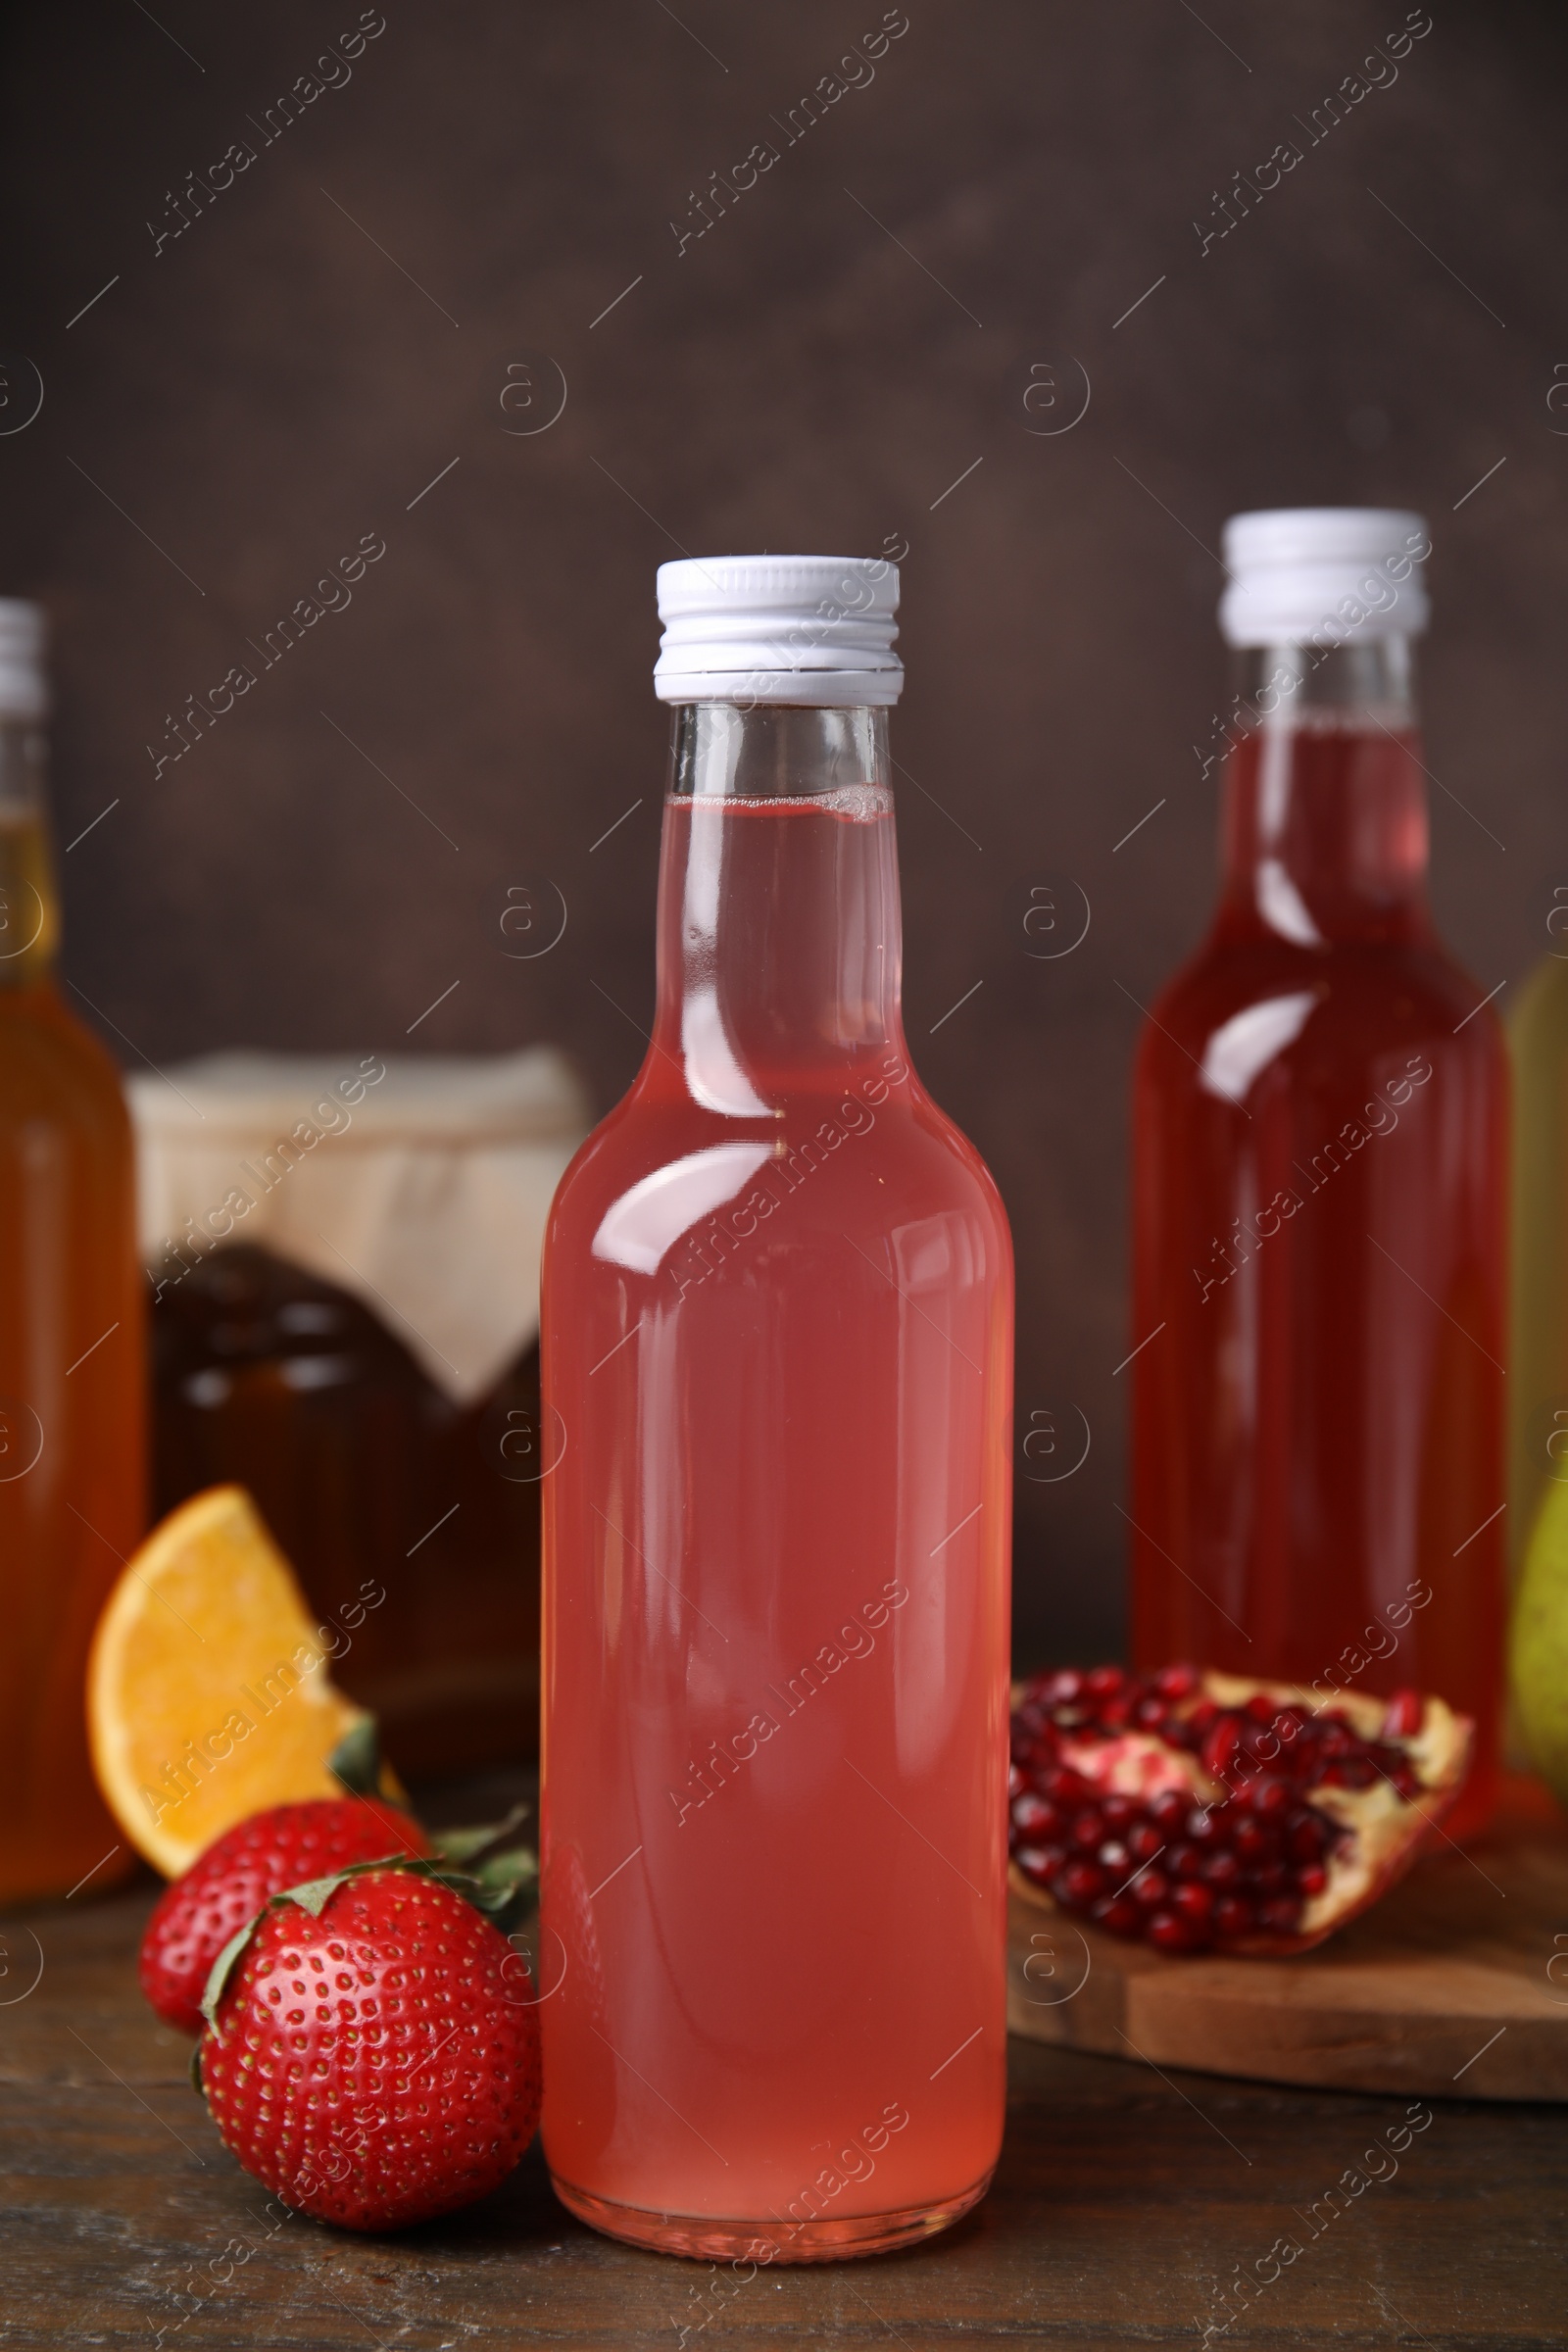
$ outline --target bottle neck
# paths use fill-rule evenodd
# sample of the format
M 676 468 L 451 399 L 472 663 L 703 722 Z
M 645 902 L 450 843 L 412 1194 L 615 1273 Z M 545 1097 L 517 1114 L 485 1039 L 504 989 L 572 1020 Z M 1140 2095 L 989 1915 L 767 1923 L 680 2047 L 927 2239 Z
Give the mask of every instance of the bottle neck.
M 46 980 L 52 972 L 59 938 L 60 918 L 47 818 L 46 739 L 39 721 L 0 714 L 0 991 L 25 989 Z
M 1426 931 L 1427 808 L 1408 638 L 1393 635 L 1346 646 L 1286 645 L 1249 650 L 1240 656 L 1238 721 L 1226 769 L 1222 827 L 1223 886 L 1219 925 L 1226 935 L 1265 933 L 1306 947 L 1325 947 L 1339 940 L 1378 941 L 1419 936 Z
M 657 1016 L 647 1082 L 662 1090 L 678 1074 L 682 1093 L 710 1109 L 740 1118 L 773 1114 L 783 1094 L 845 1086 L 860 1067 L 901 1047 L 901 920 L 885 710 L 701 703 L 676 707 L 660 881 Z

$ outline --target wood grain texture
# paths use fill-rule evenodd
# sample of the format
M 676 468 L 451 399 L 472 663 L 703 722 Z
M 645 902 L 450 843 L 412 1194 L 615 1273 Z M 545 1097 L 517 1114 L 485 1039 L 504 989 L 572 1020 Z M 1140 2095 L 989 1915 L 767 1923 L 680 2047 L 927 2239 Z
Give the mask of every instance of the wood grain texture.
M 1220 2282 L 1254 2269 L 1287 2236 L 1300 2249 L 1222 2339 L 1238 2346 L 1431 2346 L 1434 2352 L 1555 2352 L 1568 2334 L 1568 2136 L 1552 2108 L 1435 2101 L 1387 2180 L 1366 2178 L 1410 2102 L 1177 2076 L 1015 2039 L 1006 2145 L 993 2195 L 948 2238 L 902 2255 L 816 2271 L 764 2272 L 729 2292 L 716 2271 L 617 2247 L 578 2226 L 555 2203 L 537 2148 L 501 2191 L 466 2213 L 390 2239 L 362 2239 L 281 2214 L 228 2157 L 186 2080 L 187 2045 L 145 2011 L 135 1987 L 133 1953 L 153 1889 L 147 1883 L 105 1903 L 37 1912 L 0 1927 L 0 2344 L 12 2347 L 98 2344 L 198 2352 L 254 2344 L 295 2352 L 456 2352 L 456 2346 L 577 2345 L 938 2347 L 1193 2345 L 1235 2305 L 1215 2303 Z M 1349 2174 L 1363 2183 L 1326 2210 L 1327 2192 Z
M 1013 1894 L 1009 1936 L 1009 2024 L 1015 2034 L 1085 2050 L 1141 2055 L 1151 2063 L 1282 2082 L 1448 2098 L 1457 2094 L 1518 2100 L 1568 2100 L 1568 1848 L 1559 1815 L 1522 1790 L 1492 1832 L 1467 1851 L 1443 1843 L 1372 1911 L 1316 1950 L 1293 1960 L 1170 1959 L 1079 1924 L 1036 1900 Z

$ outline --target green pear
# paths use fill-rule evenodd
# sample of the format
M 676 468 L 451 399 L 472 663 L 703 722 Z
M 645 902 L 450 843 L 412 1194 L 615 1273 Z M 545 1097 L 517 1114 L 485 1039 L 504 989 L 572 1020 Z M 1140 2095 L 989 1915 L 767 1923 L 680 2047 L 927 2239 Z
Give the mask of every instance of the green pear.
M 1517 1720 L 1530 1758 L 1560 1802 L 1568 1807 L 1568 1482 L 1549 1484 L 1528 1545 L 1515 1607 L 1511 1635 L 1511 1674 Z

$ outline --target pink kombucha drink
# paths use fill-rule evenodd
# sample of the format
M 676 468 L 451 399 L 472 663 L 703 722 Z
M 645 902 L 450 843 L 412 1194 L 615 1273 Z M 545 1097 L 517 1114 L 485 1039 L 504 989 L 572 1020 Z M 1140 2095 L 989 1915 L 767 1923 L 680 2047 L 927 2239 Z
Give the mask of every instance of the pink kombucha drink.
M 577 2214 L 614 2234 L 679 2252 L 756 2261 L 822 2259 L 894 2245 L 945 2227 L 985 2191 L 1001 2142 L 1004 2057 L 1004 1934 L 1011 1255 L 1005 1217 L 988 1171 L 910 1070 L 900 1016 L 900 912 L 884 708 L 895 688 L 892 566 L 831 566 L 871 580 L 886 664 L 770 675 L 815 703 L 678 700 L 661 875 L 657 1026 L 638 1081 L 566 1171 L 545 1244 L 543 1336 L 546 1411 L 542 2006 L 546 2074 L 545 2144 L 557 2189 Z M 819 559 L 664 566 L 662 607 L 808 594 Z

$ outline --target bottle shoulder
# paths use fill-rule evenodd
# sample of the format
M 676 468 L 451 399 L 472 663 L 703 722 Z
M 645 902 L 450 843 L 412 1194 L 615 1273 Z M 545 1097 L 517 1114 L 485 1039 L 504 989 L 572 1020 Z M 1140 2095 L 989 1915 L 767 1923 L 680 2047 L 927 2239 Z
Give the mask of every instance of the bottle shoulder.
M 107 1051 L 47 982 L 13 991 L 0 990 L 0 1130 L 42 1123 L 84 1129 L 103 1144 L 130 1150 L 129 1118 L 120 1075 Z
M 552 1208 L 545 1251 L 578 1249 L 601 1234 L 608 1219 L 674 1233 L 758 1191 L 785 1197 L 831 1169 L 830 1184 L 809 1183 L 808 1197 L 856 1195 L 870 1221 L 957 1211 L 982 1225 L 1010 1259 L 1010 1235 L 999 1189 L 976 1149 L 925 1091 L 902 1057 L 893 1057 L 892 1075 L 879 1069 L 844 1084 L 788 1089 L 768 1116 L 738 1119 L 711 1112 L 658 1086 L 635 1085 L 580 1147 L 560 1182 Z
M 1148 1122 L 1193 1115 L 1200 1104 L 1255 1106 L 1255 1089 L 1282 1090 L 1322 1113 L 1390 1083 L 1435 1084 L 1438 1095 L 1456 1087 L 1489 1130 L 1505 1115 L 1509 1061 L 1495 1008 L 1455 958 L 1435 938 L 1410 942 L 1337 945 L 1331 954 L 1295 949 L 1289 942 L 1241 942 L 1200 950 L 1154 1000 L 1138 1041 L 1133 1077 L 1135 1119 L 1148 1133 Z
M 1491 1051 L 1501 1052 L 1500 1028 L 1481 987 L 1435 934 L 1385 942 L 1345 941 L 1317 950 L 1270 937 L 1206 940 L 1154 996 L 1142 1043 L 1153 1052 L 1162 1033 L 1188 1047 L 1248 1012 L 1288 1000 L 1300 1004 L 1319 1036 L 1363 1028 L 1371 1045 L 1385 1036 L 1431 1035 L 1441 1044 L 1462 1022 L 1474 1027 Z

